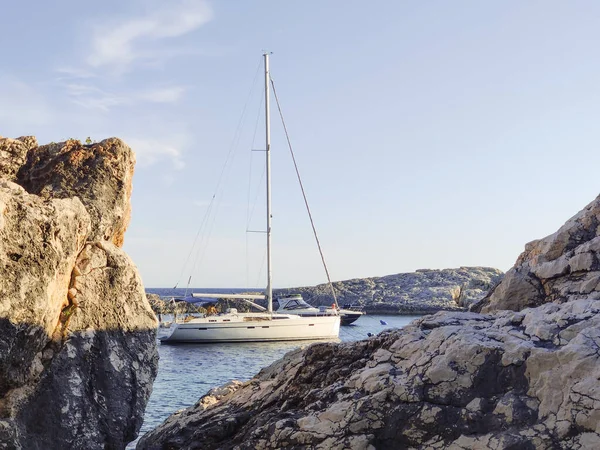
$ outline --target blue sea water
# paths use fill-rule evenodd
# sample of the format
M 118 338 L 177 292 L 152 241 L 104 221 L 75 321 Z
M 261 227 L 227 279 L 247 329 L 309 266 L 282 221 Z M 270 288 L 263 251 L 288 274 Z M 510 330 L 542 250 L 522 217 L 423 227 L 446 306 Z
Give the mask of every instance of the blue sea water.
M 264 367 L 279 359 L 288 352 L 301 346 L 310 345 L 306 342 L 270 342 L 262 343 L 190 344 L 174 346 L 158 344 L 160 360 L 158 372 L 145 414 L 140 436 L 156 427 L 177 410 L 194 405 L 200 397 L 204 395 L 212 388 L 233 380 L 245 381 L 250 379 Z M 368 333 L 376 334 L 386 329 L 401 328 L 420 316 L 391 316 L 365 315 L 358 319 L 353 325 L 340 327 L 340 341 L 349 342 L 368 338 Z M 154 293 L 163 296 L 184 295 L 185 289 L 147 289 L 147 293 Z M 237 290 L 209 289 L 202 289 L 203 292 L 234 292 Z M 126 448 L 134 448 L 134 442 Z

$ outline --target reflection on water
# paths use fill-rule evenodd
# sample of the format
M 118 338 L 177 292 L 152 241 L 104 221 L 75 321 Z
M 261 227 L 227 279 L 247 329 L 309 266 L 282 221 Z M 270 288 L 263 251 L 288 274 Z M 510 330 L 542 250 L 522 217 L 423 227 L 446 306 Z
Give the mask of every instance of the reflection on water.
M 279 359 L 286 353 L 301 346 L 308 346 L 311 342 L 298 342 L 233 343 L 207 344 L 159 345 L 160 360 L 158 373 L 150 400 L 148 404 L 140 436 L 146 432 L 156 427 L 177 410 L 194 405 L 200 397 L 204 395 L 212 388 L 234 380 L 246 381 L 250 379 L 264 367 Z M 386 316 L 366 315 L 350 326 L 340 327 L 340 340 L 346 342 L 354 341 L 368 338 L 368 333 L 377 334 L 383 330 L 393 328 L 401 328 L 419 316 Z M 386 325 L 381 324 L 381 320 L 385 321 Z M 132 443 L 128 448 L 135 448 Z

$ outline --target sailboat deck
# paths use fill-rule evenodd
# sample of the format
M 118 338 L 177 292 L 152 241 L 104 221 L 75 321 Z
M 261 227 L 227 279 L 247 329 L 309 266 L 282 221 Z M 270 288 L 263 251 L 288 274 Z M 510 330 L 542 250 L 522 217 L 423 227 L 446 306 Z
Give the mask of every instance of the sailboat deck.
M 160 340 L 164 343 L 176 343 L 193 342 L 197 343 L 210 342 L 239 342 L 293 340 L 305 340 L 334 339 L 338 338 L 340 321 L 338 317 L 327 316 L 315 317 L 302 317 L 296 315 L 249 313 L 235 315 L 211 316 L 193 319 L 182 323 L 178 323 L 172 329 L 172 333 Z

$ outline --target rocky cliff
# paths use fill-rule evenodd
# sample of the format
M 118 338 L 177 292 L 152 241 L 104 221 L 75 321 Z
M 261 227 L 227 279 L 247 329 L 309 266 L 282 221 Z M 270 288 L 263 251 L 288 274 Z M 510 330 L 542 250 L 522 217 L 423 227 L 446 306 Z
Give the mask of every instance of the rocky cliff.
M 402 330 L 388 331 L 362 342 L 342 344 L 317 344 L 290 353 L 245 383 L 234 382 L 212 390 L 192 407 L 175 414 L 139 442 L 139 449 L 177 448 L 264 449 L 274 448 L 363 449 L 600 449 L 600 300 L 583 285 L 599 259 L 594 246 L 599 234 L 597 200 L 552 236 L 528 245 L 510 273 L 526 274 L 531 268 L 565 259 L 570 269 L 551 270 L 552 277 L 541 277 L 541 289 L 526 290 L 532 276 L 521 282 L 517 276 L 507 276 L 480 306 L 487 314 L 472 312 L 441 312 L 421 318 Z M 591 254 L 592 264 L 577 265 L 578 255 Z M 588 266 L 588 271 L 572 270 Z
M 503 273 L 498 269 L 483 267 L 461 267 L 456 269 L 433 270 L 423 269 L 410 273 L 402 273 L 380 277 L 373 277 L 334 282 L 333 285 L 339 305 L 350 304 L 362 306 L 367 313 L 393 314 L 420 314 L 436 312 L 442 310 L 459 310 L 479 300 L 502 279 Z M 306 301 L 315 306 L 332 304 L 333 296 L 329 284 L 323 284 L 312 287 L 304 287 L 276 290 L 275 295 L 301 293 Z
M 562 303 L 579 299 L 600 299 L 600 196 L 568 221 L 555 233 L 542 239 L 528 243 L 514 266 L 499 285 L 479 303 L 472 307 L 477 311 L 488 312 L 499 309 L 519 310 L 525 307 L 532 307 L 549 302 Z
M 20 449 L 79 448 L 93 449 L 122 448 L 137 435 L 157 368 L 157 355 L 155 337 L 156 319 L 147 301 L 137 269 L 121 248 L 129 217 L 129 200 L 135 159 L 132 151 L 119 139 L 110 139 L 88 146 L 73 140 L 39 147 L 34 137 L 16 139 L 0 138 L 0 361 L 0 447 Z

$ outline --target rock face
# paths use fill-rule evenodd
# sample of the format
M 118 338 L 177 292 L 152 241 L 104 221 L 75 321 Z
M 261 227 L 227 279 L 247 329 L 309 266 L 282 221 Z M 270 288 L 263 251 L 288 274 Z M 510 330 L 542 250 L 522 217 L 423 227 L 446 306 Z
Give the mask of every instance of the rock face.
M 411 273 L 403 273 L 386 276 L 347 280 L 333 283 L 339 305 L 350 304 L 362 306 L 367 313 L 400 314 L 418 314 L 431 313 L 443 310 L 459 310 L 479 300 L 502 279 L 503 273 L 497 269 L 482 267 L 463 267 L 455 269 L 432 270 L 424 269 Z M 297 293 L 301 293 L 306 301 L 312 305 L 332 305 L 333 297 L 328 283 L 316 286 L 276 290 L 275 295 Z
M 580 287 L 581 278 L 574 277 L 573 267 L 588 267 L 587 263 L 578 265 L 595 241 L 595 235 L 586 231 L 594 221 L 588 215 L 595 207 L 587 207 L 556 234 L 561 238 L 547 238 L 530 245 L 513 270 L 528 264 L 530 268 L 565 257 L 570 267 L 554 277 L 553 287 L 542 301 L 524 287 L 517 288 L 518 278 L 506 279 L 495 289 L 496 301 L 486 303 L 488 314 L 472 312 L 442 312 L 419 319 L 401 330 L 391 330 L 362 342 L 317 344 L 290 353 L 245 383 L 234 382 L 211 391 L 194 406 L 173 415 L 159 427 L 143 437 L 138 445 L 139 449 L 179 448 L 261 449 L 290 448 L 345 449 L 600 449 L 600 301 L 593 296 L 586 298 Z M 513 304 L 515 310 L 493 310 L 499 305 Z M 522 295 L 517 303 L 509 295 Z M 563 292 L 562 297 L 552 297 L 553 292 Z M 537 303 L 541 305 L 529 308 L 523 306 Z
M 38 147 L 32 138 L 19 138 L 26 148 L 26 156 L 13 164 L 0 164 L 0 410 L 0 446 L 4 448 L 42 449 L 55 448 L 122 448 L 136 436 L 158 367 L 155 337 L 156 318 L 149 307 L 137 269 L 117 244 L 121 244 L 126 225 L 125 215 L 118 210 L 128 211 L 134 158 L 130 149 L 118 139 L 110 139 L 94 146 L 84 146 L 74 141 L 43 147 Z M 86 166 L 77 165 L 76 156 L 80 150 L 88 158 Z M 69 167 L 64 156 L 69 154 L 73 161 Z M 25 164 L 17 168 L 18 162 L 27 160 Z
M 211 391 L 194 406 L 172 416 L 160 427 L 142 438 L 137 449 L 179 448 L 232 449 L 320 448 L 324 449 L 475 448 L 585 448 L 586 441 L 600 445 L 600 415 L 597 380 L 600 375 L 598 345 L 600 341 L 600 301 L 581 300 L 564 305 L 548 305 L 525 312 L 504 312 L 495 317 L 469 313 L 441 313 L 418 320 L 403 330 L 387 332 L 369 340 L 350 344 L 315 344 L 304 350 L 297 350 L 262 371 L 251 382 L 236 382 Z
M 72 140 L 61 143 L 54 143 L 38 147 L 28 153 L 27 163 L 18 172 L 19 183 L 30 192 L 38 195 L 45 199 L 52 198 L 67 198 L 77 196 L 84 203 L 92 220 L 92 229 L 89 240 L 110 240 L 117 246 L 122 246 L 125 231 L 130 221 L 130 200 L 135 159 L 133 153 L 120 139 L 110 138 L 93 145 L 81 145 L 80 141 Z
M 597 198 L 569 220 L 555 233 L 545 238 L 528 243 L 514 266 L 506 275 L 500 284 L 478 304 L 472 308 L 476 311 L 488 312 L 502 309 L 519 310 L 549 302 L 561 303 L 578 299 L 600 299 L 600 197 Z
M 37 147 L 37 142 L 35 138 L 30 136 L 28 137 L 21 137 L 16 139 L 4 138 L 0 137 L 0 176 L 4 179 L 14 181 L 15 176 L 26 160 L 27 154 L 30 149 Z

